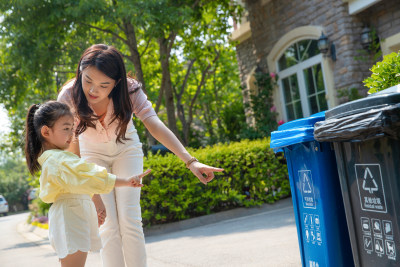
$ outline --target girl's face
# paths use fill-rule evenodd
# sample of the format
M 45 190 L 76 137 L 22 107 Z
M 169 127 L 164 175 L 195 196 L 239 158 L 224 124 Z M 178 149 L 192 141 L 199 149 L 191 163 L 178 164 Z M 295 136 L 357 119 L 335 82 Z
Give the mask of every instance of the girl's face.
M 84 93 L 88 102 L 92 105 L 99 105 L 108 103 L 108 97 L 112 90 L 116 84 L 115 80 L 109 77 L 95 67 L 91 65 L 82 71 L 82 85 Z
M 72 140 L 73 136 L 73 125 L 74 121 L 72 115 L 66 115 L 59 118 L 52 127 L 43 126 L 43 128 L 46 127 L 46 129 L 42 129 L 42 134 L 47 142 L 51 148 L 64 150 L 68 148 Z

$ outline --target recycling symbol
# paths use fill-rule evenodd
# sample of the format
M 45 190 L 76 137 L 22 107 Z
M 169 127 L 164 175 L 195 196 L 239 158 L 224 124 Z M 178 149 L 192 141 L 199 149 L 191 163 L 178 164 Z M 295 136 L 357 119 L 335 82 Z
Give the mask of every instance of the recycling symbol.
M 355 164 L 355 169 L 357 185 L 357 189 L 355 189 L 359 195 L 361 209 L 365 211 L 371 211 L 376 212 L 387 213 L 386 200 L 385 190 L 382 173 L 381 169 L 380 164 Z
M 311 187 L 310 182 L 306 174 L 307 173 L 304 173 L 303 180 L 303 192 L 306 193 L 312 193 L 312 191 Z
M 301 191 L 303 202 L 303 207 L 306 208 L 310 208 L 315 209 L 316 207 L 316 201 L 313 184 L 312 175 L 310 170 L 299 170 L 298 172 L 298 176 L 300 184 L 299 187 L 299 191 Z
M 364 190 L 369 191 L 370 194 L 372 194 L 376 191 L 378 191 L 378 186 L 369 168 L 368 167 L 365 169 L 363 182 L 362 187 Z

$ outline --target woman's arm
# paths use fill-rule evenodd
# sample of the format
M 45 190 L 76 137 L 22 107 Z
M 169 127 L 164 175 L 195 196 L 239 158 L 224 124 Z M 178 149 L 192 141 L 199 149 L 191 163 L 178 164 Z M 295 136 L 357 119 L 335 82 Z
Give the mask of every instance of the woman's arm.
M 189 153 L 174 134 L 173 134 L 171 130 L 167 128 L 163 122 L 156 116 L 147 117 L 143 122 L 145 126 L 154 137 L 183 161 L 186 163 L 193 158 Z M 193 173 L 202 183 L 206 184 L 211 181 L 214 177 L 214 172 L 222 172 L 223 169 L 210 166 L 194 161 L 189 166 L 189 168 Z
M 169 128 L 167 128 L 163 122 L 156 116 L 151 116 L 144 120 L 143 122 L 145 126 L 149 131 L 153 137 L 154 137 L 177 156 L 185 163 L 189 161 L 192 157 L 178 139 Z

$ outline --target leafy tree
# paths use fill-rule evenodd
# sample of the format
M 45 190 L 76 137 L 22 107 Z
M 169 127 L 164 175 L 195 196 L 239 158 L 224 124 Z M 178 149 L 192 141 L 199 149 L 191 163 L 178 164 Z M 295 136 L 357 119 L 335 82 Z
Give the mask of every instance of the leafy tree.
M 14 205 L 22 205 L 26 207 L 27 196 L 26 192 L 29 187 L 29 182 L 28 180 L 29 176 L 27 168 L 25 162 L 15 159 L 8 157 L 9 158 L 4 158 L 0 165 L 0 194 L 4 196 L 9 203 L 10 211 L 13 209 Z
M 223 45 L 227 40 L 228 16 L 233 15 L 240 15 L 239 7 L 229 0 L 217 1 L 196 0 L 128 1 L 82 0 L 78 1 L 66 0 L 16 0 L 12 1 L 1 1 L 0 10 L 3 20 L 0 27 L 0 59 L 4 67 L 0 71 L 0 98 L 6 100 L 5 105 L 13 118 L 13 131 L 16 136 L 21 136 L 22 123 L 28 104 L 55 98 L 60 84 L 73 76 L 79 56 L 85 48 L 94 43 L 111 43 L 123 53 L 129 67 L 135 70 L 135 75 L 142 84 L 145 91 L 154 102 L 156 111 L 161 111 L 161 106 L 165 105 L 169 128 L 178 135 L 175 114 L 175 104 L 172 80 L 177 85 L 184 85 L 184 80 L 178 81 L 177 77 L 171 77 L 171 69 L 178 69 L 196 58 L 197 69 L 204 72 L 204 81 L 196 85 L 204 86 L 214 70 L 212 65 L 217 61 L 222 50 L 228 47 Z M 183 131 L 186 141 L 190 129 L 190 102 L 181 101 L 178 106 L 184 103 L 185 110 L 181 114 L 186 113 L 187 119 L 180 118 L 182 125 L 189 125 Z M 178 59 L 180 52 L 185 56 L 183 60 Z M 197 77 L 189 80 L 191 82 L 196 81 Z

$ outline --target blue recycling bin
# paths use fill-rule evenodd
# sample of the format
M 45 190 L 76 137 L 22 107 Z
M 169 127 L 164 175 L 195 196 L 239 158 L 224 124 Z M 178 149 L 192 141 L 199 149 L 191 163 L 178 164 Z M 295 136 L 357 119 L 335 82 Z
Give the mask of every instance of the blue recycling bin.
M 297 229 L 299 246 L 301 255 L 302 265 L 309 267 L 317 267 L 328 266 L 335 267 L 344 266 L 348 267 L 354 264 L 345 214 L 335 156 L 331 143 L 315 141 L 313 134 L 315 122 L 326 119 L 323 111 L 309 117 L 289 122 L 282 125 L 275 131 L 271 133 L 271 147 L 276 152 L 284 152 L 287 163 Z

